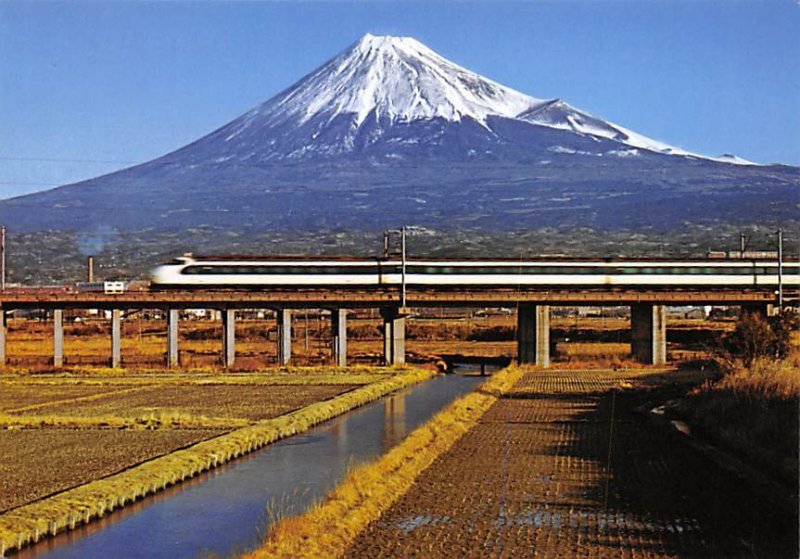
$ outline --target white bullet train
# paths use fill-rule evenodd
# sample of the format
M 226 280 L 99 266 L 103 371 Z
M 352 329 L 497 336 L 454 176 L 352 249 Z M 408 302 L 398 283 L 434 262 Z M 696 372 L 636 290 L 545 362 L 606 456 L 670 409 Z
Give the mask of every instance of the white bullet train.
M 406 260 L 405 281 L 407 286 L 451 287 L 472 286 L 523 287 L 531 286 L 552 287 L 574 286 L 599 287 L 606 286 L 664 288 L 678 287 L 731 288 L 754 287 L 762 289 L 779 286 L 778 260 L 712 259 L 680 260 L 590 259 L 547 258 L 540 260 L 452 260 L 416 259 Z M 184 256 L 157 267 L 151 273 L 153 288 L 259 288 L 333 286 L 369 287 L 400 285 L 403 280 L 402 262 L 396 259 L 384 259 L 280 257 L 200 257 Z M 798 259 L 782 262 L 782 282 L 785 287 L 800 287 L 800 269 Z

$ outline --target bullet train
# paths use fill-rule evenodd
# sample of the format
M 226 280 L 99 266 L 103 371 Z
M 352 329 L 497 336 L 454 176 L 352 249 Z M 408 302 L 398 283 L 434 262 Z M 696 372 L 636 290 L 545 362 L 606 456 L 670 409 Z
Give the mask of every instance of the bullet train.
M 547 258 L 539 260 L 456 260 L 410 259 L 405 262 L 405 285 L 442 288 L 468 286 L 525 287 L 605 286 L 634 287 L 677 287 L 732 288 L 753 287 L 765 289 L 779 286 L 778 260 L 710 259 L 683 260 L 589 259 Z M 372 287 L 400 285 L 403 281 L 403 263 L 396 259 L 384 259 L 277 257 L 202 257 L 184 256 L 157 267 L 151 273 L 153 288 L 261 288 L 333 286 Z M 800 287 L 800 261 L 783 261 L 782 280 L 785 287 Z

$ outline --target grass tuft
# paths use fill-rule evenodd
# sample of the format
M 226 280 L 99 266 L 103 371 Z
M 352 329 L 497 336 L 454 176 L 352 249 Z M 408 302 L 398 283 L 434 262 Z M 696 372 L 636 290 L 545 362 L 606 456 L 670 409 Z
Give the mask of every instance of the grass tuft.
M 796 486 L 798 475 L 798 442 L 800 435 L 800 351 L 796 351 L 784 360 L 757 358 L 748 367 L 741 363 L 728 363 L 723 377 L 715 382 L 707 382 L 694 390 L 678 404 L 676 411 L 710 438 L 748 457 Z

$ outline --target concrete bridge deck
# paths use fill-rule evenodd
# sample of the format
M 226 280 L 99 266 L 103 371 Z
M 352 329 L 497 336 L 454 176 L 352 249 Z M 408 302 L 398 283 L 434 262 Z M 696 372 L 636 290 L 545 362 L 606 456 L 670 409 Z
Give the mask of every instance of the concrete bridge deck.
M 350 308 L 365 308 L 398 305 L 401 299 L 400 289 L 396 288 L 370 289 L 306 289 L 237 290 L 192 290 L 128 291 L 120 294 L 28 289 L 10 289 L 0 293 L 0 305 L 6 309 L 29 308 L 192 308 L 196 306 L 214 308 L 279 308 L 283 307 L 312 308 L 326 308 L 330 306 Z M 519 303 L 535 303 L 555 306 L 606 305 L 627 305 L 641 303 L 672 305 L 719 305 L 770 304 L 775 302 L 776 296 L 773 289 L 728 290 L 708 289 L 693 290 L 679 289 L 626 290 L 620 289 L 531 289 L 485 288 L 462 290 L 437 290 L 408 288 L 406 306 L 414 307 L 433 306 L 507 306 Z

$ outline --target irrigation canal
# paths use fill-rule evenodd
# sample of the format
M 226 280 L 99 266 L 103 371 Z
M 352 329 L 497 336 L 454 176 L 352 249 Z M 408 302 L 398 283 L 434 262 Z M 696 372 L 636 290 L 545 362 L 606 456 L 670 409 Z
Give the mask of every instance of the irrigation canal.
M 441 376 L 345 414 L 300 434 L 289 438 L 120 510 L 86 526 L 43 541 L 12 556 L 22 559 L 102 558 L 113 557 L 118 559 L 189 558 L 208 556 L 227 556 L 255 548 L 263 539 L 270 523 L 278 516 L 302 512 L 341 481 L 349 468 L 382 455 L 437 412 L 484 380 L 481 376 L 466 376 L 462 373 L 479 371 L 481 366 L 465 365 L 458 369 L 459 374 Z

